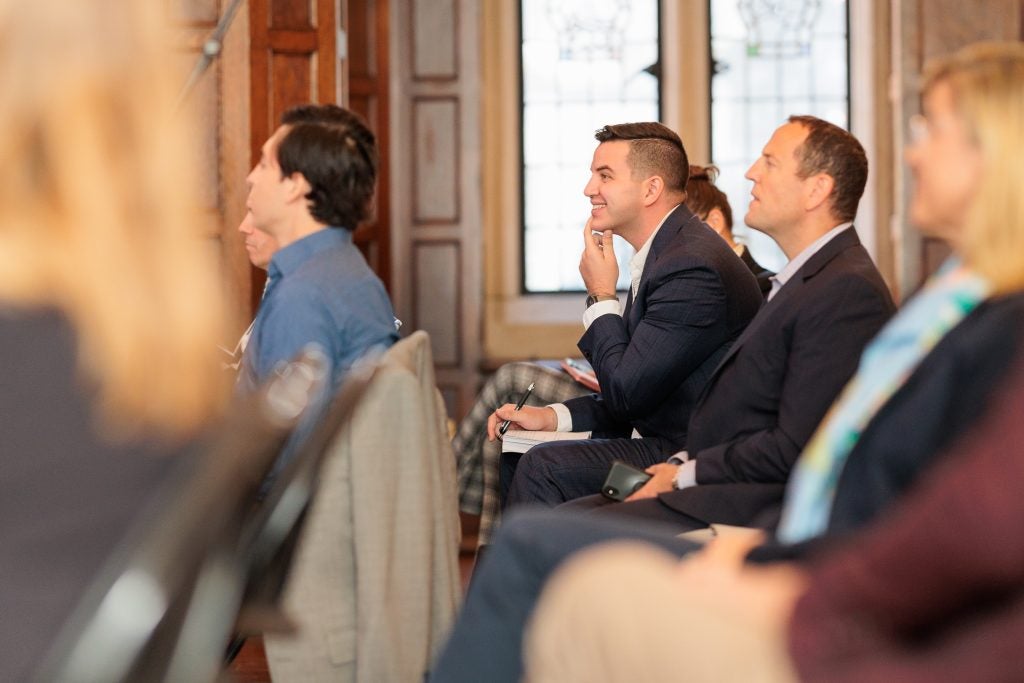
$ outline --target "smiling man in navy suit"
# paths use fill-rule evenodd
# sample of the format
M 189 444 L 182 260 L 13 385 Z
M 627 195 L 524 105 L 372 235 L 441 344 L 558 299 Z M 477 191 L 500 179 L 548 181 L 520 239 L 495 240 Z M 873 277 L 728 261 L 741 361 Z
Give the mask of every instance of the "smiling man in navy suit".
M 603 127 L 595 136 L 600 143 L 594 153 L 590 179 L 584 190 L 593 207 L 584 234 L 584 250 L 579 268 L 588 292 L 580 350 L 593 366 L 603 393 L 544 407 L 526 407 L 512 415 L 513 405 L 502 406 L 491 418 L 491 435 L 498 420 L 512 417 L 518 429 L 593 432 L 594 439 L 543 444 L 522 455 L 504 454 L 502 465 L 502 489 L 512 484 L 505 501 L 512 504 L 528 493 L 528 482 L 551 468 L 568 473 L 577 496 L 597 490 L 612 459 L 619 458 L 647 466 L 664 461 L 665 454 L 685 447 L 688 417 L 711 374 L 760 306 L 762 297 L 752 274 L 721 238 L 683 205 L 689 165 L 683 144 L 676 133 L 658 123 L 630 123 Z M 619 270 L 612 248 L 612 239 L 624 239 L 637 251 L 630 264 L 631 285 L 622 311 L 615 293 Z M 634 432 L 642 438 L 629 439 Z

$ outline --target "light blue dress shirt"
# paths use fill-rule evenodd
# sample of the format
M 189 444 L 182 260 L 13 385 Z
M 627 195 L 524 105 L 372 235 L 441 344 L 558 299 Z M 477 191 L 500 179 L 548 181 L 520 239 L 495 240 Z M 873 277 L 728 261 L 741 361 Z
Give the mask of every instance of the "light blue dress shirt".
M 269 378 L 270 374 L 293 358 L 307 345 L 313 343 L 321 347 L 331 365 L 332 389 L 336 389 L 351 366 L 371 348 L 388 347 L 398 339 L 392 306 L 382 282 L 372 271 L 355 245 L 348 229 L 326 228 L 298 240 L 279 250 L 269 263 L 267 288 L 243 357 L 238 390 L 245 392 L 253 390 Z

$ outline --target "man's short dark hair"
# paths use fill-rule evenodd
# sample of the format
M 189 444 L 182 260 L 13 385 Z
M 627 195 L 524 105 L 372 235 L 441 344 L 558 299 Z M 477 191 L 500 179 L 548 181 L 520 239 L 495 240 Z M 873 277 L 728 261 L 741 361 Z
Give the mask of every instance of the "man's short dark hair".
M 727 197 L 723 191 L 714 184 L 720 170 L 714 165 L 704 167 L 692 164 L 689 168 L 689 179 L 686 186 L 686 205 L 695 214 L 704 218 L 715 208 L 720 210 L 726 223 L 727 228 L 731 231 L 733 223 L 732 211 Z
M 281 124 L 290 127 L 277 146 L 276 155 L 283 176 L 301 173 L 311 187 L 307 196 L 311 215 L 318 221 L 330 226 L 353 230 L 368 217 L 376 182 L 378 157 L 374 135 L 359 116 L 339 106 L 328 105 L 304 105 L 287 110 L 282 117 Z
M 832 214 L 841 221 L 846 222 L 854 220 L 860 199 L 865 189 L 868 173 L 868 163 L 865 151 L 859 141 L 845 129 L 813 116 L 789 116 L 788 122 L 801 125 L 808 130 L 808 137 L 795 152 L 799 163 L 798 174 L 802 179 L 823 172 L 834 180 L 834 186 L 831 199 Z
M 667 190 L 684 193 L 688 177 L 689 162 L 683 143 L 676 133 L 662 124 L 655 122 L 639 122 L 611 125 L 607 125 L 595 132 L 595 138 L 600 142 L 623 140 L 630 142 L 630 150 L 627 159 L 634 177 L 657 175 L 663 178 Z

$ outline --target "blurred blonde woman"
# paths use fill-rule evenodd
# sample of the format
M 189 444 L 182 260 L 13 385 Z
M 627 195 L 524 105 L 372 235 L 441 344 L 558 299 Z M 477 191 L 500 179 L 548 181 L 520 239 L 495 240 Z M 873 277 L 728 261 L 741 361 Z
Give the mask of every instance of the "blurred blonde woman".
M 894 506 L 856 534 L 818 546 L 813 560 L 757 567 L 736 562 L 745 555 L 745 542 L 727 537 L 680 564 L 650 545 L 608 545 L 582 553 L 552 577 L 536 610 L 526 649 L 528 681 L 620 681 L 624 675 L 646 680 L 731 681 L 1018 681 L 1024 668 L 1024 543 L 1020 532 L 1024 511 L 1024 433 L 1020 410 L 1024 396 L 1024 352 L 1011 324 L 989 332 L 1015 337 L 1006 350 L 1017 359 L 1005 368 L 997 397 L 988 397 L 986 415 L 944 448 L 933 470 L 926 471 Z M 1024 143 L 1024 44 L 976 44 L 931 64 L 925 75 L 923 116 L 912 120 L 914 140 L 905 154 L 916 179 L 910 217 L 923 229 L 947 240 L 971 271 L 987 282 L 992 301 L 1021 300 L 1024 282 L 1024 172 L 1018 153 Z M 611 581 L 639 587 L 620 596 L 606 589 Z M 915 431 L 914 422 L 905 422 L 909 440 Z M 955 410 L 971 410 L 966 399 Z
M 211 249 L 199 236 L 198 203 L 192 189 L 198 174 L 181 152 L 198 140 L 188 137 L 172 104 L 181 80 L 169 73 L 160 26 L 165 3 L 109 0 L 0 0 L 0 285 L 0 568 L 0 680 L 24 680 L 82 589 L 139 510 L 222 407 L 226 395 L 214 350 L 225 318 Z

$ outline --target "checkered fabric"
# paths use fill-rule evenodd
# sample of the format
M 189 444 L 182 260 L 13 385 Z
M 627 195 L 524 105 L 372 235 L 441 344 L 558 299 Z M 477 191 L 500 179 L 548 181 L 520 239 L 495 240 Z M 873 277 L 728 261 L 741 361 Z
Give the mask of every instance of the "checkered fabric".
M 457 463 L 460 509 L 468 514 L 480 515 L 479 545 L 486 544 L 499 519 L 500 508 L 498 479 L 501 441 L 487 441 L 487 419 L 495 409 L 506 403 L 517 403 L 530 384 L 536 385 L 527 405 L 542 406 L 591 393 L 588 389 L 572 380 L 564 371 L 529 362 L 503 364 L 487 381 L 468 415 L 460 424 L 452 443 Z

